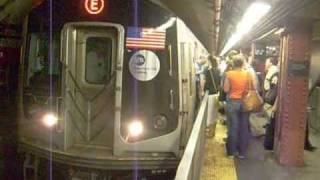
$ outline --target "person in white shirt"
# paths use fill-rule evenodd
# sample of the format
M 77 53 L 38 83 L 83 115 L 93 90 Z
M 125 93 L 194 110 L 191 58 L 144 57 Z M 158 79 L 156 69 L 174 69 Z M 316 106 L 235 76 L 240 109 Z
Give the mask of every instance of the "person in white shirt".
M 277 73 L 279 73 L 278 60 L 278 58 L 275 58 L 271 57 L 267 59 L 265 64 L 266 76 L 264 82 L 264 90 L 267 91 L 270 89 L 270 85 L 273 84 L 277 84 L 278 78 Z
M 265 95 L 267 91 L 269 91 L 272 84 L 275 85 L 278 83 L 279 72 L 278 59 L 279 58 L 269 57 L 271 58 L 267 58 L 265 64 L 265 70 L 266 74 L 263 86 L 264 92 Z M 274 104 L 271 104 L 265 103 L 264 107 L 266 115 L 271 118 L 271 114 L 276 111 L 277 107 L 276 109 L 277 104 L 276 101 L 277 101 L 276 99 Z

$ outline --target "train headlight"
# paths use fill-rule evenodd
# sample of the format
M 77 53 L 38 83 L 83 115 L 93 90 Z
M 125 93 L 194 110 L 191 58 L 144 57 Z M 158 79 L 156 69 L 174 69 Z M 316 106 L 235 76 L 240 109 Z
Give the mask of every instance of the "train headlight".
M 47 113 L 49 114 L 45 114 L 42 119 L 42 123 L 43 122 L 45 126 L 49 127 L 49 128 L 54 126 L 56 125 L 58 121 L 58 117 L 55 115 L 51 113 Z
M 154 117 L 154 128 L 157 129 L 161 130 L 166 128 L 168 123 L 168 121 L 166 117 L 167 116 L 162 115 L 158 115 Z
M 134 121 L 130 123 L 129 122 L 128 130 L 130 137 L 136 137 L 142 134 L 143 132 L 143 124 L 139 121 Z

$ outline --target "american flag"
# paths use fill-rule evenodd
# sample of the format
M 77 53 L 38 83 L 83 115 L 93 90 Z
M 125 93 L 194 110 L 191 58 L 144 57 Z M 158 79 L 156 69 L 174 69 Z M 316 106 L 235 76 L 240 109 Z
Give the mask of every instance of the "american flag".
M 165 30 L 157 30 L 153 28 L 130 27 L 129 27 L 127 28 L 126 47 L 126 48 L 133 49 L 133 48 L 138 49 L 156 49 L 161 50 L 165 48 L 165 40 L 166 34 Z

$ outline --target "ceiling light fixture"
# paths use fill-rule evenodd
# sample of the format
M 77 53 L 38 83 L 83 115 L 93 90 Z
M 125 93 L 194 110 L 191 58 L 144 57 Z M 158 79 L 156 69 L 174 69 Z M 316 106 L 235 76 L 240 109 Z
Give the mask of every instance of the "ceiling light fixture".
M 263 2 L 256 2 L 252 4 L 251 4 L 247 10 L 246 11 L 241 20 L 238 24 L 236 30 L 236 31 L 228 40 L 226 44 L 222 50 L 220 54 L 220 56 L 222 56 L 230 50 L 236 43 L 240 41 L 243 36 L 246 35 L 259 20 L 268 13 L 271 8 L 271 6 L 270 5 Z

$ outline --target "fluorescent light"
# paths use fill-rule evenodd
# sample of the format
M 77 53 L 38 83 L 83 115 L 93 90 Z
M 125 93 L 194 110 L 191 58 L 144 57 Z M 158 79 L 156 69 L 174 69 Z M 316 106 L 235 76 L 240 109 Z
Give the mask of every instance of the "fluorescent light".
M 161 25 L 153 29 L 151 29 L 145 32 L 142 33 L 145 34 L 149 34 L 155 31 L 164 31 L 173 25 L 177 19 L 178 18 L 172 17 L 170 18 L 168 18 L 170 19 Z
M 177 18 L 175 17 L 171 17 L 168 21 L 161 25 L 156 28 L 156 30 L 160 31 L 164 31 L 165 30 L 173 25 Z
M 283 32 L 284 32 L 285 29 L 284 28 L 280 28 L 275 32 L 274 33 L 275 35 L 279 35 Z
M 238 24 L 236 30 L 236 31 L 230 38 L 227 42 L 220 54 L 220 56 L 222 56 L 232 48 L 236 43 L 240 41 L 242 37 L 248 33 L 252 28 L 263 16 L 267 14 L 271 8 L 272 7 L 268 4 L 261 2 L 256 2 L 252 4 L 251 4 L 247 10 L 246 11 L 241 20 Z

